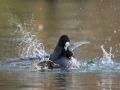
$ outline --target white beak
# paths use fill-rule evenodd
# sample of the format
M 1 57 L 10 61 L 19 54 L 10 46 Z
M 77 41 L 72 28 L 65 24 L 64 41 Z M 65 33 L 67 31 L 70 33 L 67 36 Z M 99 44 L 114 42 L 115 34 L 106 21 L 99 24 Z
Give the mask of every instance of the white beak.
M 67 49 L 70 44 L 69 42 L 66 42 L 64 48 L 66 52 L 67 50 Z

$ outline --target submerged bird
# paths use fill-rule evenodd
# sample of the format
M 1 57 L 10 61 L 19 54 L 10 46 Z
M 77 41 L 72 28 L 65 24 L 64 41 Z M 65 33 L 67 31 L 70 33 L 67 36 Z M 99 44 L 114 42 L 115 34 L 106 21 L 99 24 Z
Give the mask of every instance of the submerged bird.
M 66 35 L 62 35 L 59 40 L 58 43 L 55 48 L 53 52 L 50 56 L 49 61 L 48 59 L 49 63 L 50 64 L 50 63 L 53 65 L 48 65 L 47 64 L 47 60 L 46 62 L 46 66 L 48 66 L 48 68 L 64 68 L 65 69 L 71 67 L 72 63 L 71 62 L 72 59 L 74 59 L 74 55 L 72 51 L 73 50 L 77 47 L 83 44 L 86 44 L 90 42 L 76 42 L 72 44 L 70 44 L 70 41 L 68 36 Z M 44 62 L 42 61 L 38 62 L 36 65 L 32 65 L 35 67 L 36 66 L 37 67 L 42 64 L 39 64 Z

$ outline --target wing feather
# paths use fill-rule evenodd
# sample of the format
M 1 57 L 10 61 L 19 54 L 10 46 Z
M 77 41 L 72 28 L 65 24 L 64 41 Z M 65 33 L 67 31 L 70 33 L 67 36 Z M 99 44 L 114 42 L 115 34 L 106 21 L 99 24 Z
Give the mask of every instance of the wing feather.
M 80 45 L 91 43 L 89 42 L 85 41 L 87 42 L 76 42 L 69 45 L 71 46 L 68 47 L 70 51 L 71 51 L 78 47 L 78 46 L 82 46 Z

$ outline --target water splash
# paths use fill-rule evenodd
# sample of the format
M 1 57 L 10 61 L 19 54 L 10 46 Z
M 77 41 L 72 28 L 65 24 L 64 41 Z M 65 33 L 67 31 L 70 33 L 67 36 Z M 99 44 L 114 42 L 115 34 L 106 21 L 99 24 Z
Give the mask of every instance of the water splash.
M 75 69 L 80 68 L 80 62 L 76 59 L 72 57 L 71 60 L 71 67 L 72 65 L 71 69 Z
M 80 62 L 81 68 L 80 66 L 81 69 L 80 70 L 88 72 L 91 71 L 97 71 L 95 70 L 105 72 L 112 72 L 110 71 L 115 72 L 115 71 L 118 72 L 120 71 L 120 63 L 119 62 L 115 62 L 115 60 L 111 59 L 115 57 L 114 56 L 111 52 L 112 51 L 112 47 L 110 47 L 110 52 L 109 53 L 105 51 L 107 50 L 104 49 L 104 45 L 102 45 L 101 48 L 103 52 L 103 57 L 97 60 L 90 60 L 82 61 Z
M 115 57 L 114 56 L 111 52 L 112 51 L 112 47 L 110 47 L 110 52 L 108 53 L 105 51 L 104 46 L 103 44 L 101 47 L 101 48 L 103 52 L 103 57 L 100 59 L 102 64 L 105 66 L 113 66 L 114 65 L 114 61 L 111 59 Z
M 101 48 L 103 52 L 103 57 L 98 60 L 82 60 L 80 61 L 76 59 L 72 59 L 71 61 L 72 67 L 69 69 L 76 71 L 77 69 L 77 72 L 82 72 L 97 71 L 105 72 L 109 72 L 113 71 L 112 72 L 116 71 L 119 72 L 120 70 L 120 63 L 114 61 L 112 58 L 114 58 L 114 55 L 110 52 L 112 51 L 112 47 L 110 47 L 110 51 L 109 53 L 105 51 L 107 50 L 104 49 L 104 47 L 102 44 Z M 10 63 L 9 66 L 12 67 L 16 67 L 24 69 L 26 68 L 28 69 L 33 65 L 39 62 L 39 60 L 37 61 L 29 61 L 31 60 L 25 61 L 23 59 L 23 62 L 18 62 Z M 48 58 L 45 59 L 48 60 Z
M 18 29 L 16 30 L 18 34 L 22 36 L 22 37 L 19 38 L 20 44 L 19 42 L 19 46 L 23 46 L 20 48 L 19 49 L 20 57 L 35 57 L 36 55 L 41 56 L 42 55 L 46 55 L 46 52 L 44 50 L 44 45 L 39 41 L 37 36 L 29 34 L 31 33 L 29 32 L 24 28 L 23 28 L 22 24 L 16 23 L 16 24 L 18 27 Z
M 69 69 L 74 70 L 75 69 L 80 71 L 83 72 L 96 71 L 96 70 L 99 71 L 108 71 L 106 72 L 111 71 L 118 71 L 120 68 L 120 63 L 118 63 L 112 60 L 113 57 L 114 59 L 114 56 L 111 52 L 112 51 L 112 47 L 110 47 L 110 51 L 109 53 L 105 51 L 107 50 L 104 49 L 104 47 L 102 44 L 101 48 L 103 52 L 103 57 L 101 59 L 94 61 L 96 60 L 83 60 L 79 61 L 76 59 L 72 58 L 71 61 L 71 68 Z
M 35 35 L 32 35 L 30 31 L 35 30 L 33 29 L 37 30 L 36 29 L 35 27 L 39 25 L 36 25 L 39 24 L 36 20 L 35 22 L 34 18 L 32 13 L 32 18 L 30 20 L 26 20 L 29 22 L 24 21 L 24 24 L 21 24 L 17 17 L 17 15 L 15 15 L 15 16 L 10 13 L 8 13 L 8 19 L 9 17 L 8 21 L 9 19 L 9 25 L 11 29 L 14 29 L 14 32 L 11 33 L 12 38 L 11 38 L 13 42 L 17 44 L 16 49 L 19 56 L 20 57 L 35 57 L 36 55 L 41 56 L 41 55 L 45 55 L 47 54 L 44 49 L 44 45 L 42 44 L 40 39 Z M 36 22 L 38 23 L 37 24 L 33 24 Z M 29 28 L 26 27 L 29 26 Z M 31 29 L 30 27 L 31 24 Z
M 28 24 L 25 20 L 23 25 L 21 22 L 20 24 L 20 20 L 19 22 L 17 15 L 13 15 L 10 13 L 8 13 L 8 17 L 9 27 L 14 31 L 10 31 L 12 32 L 11 35 L 10 41 L 15 44 L 14 49 L 15 47 L 15 53 L 17 53 L 18 57 L 21 57 L 19 58 L 9 58 L 9 57 L 2 61 L 2 63 L 0 60 L 0 66 L 2 66 L 2 64 L 7 62 L 11 62 L 12 63 L 8 63 L 4 66 L 7 67 L 7 66 L 14 67 L 21 67 L 19 68 L 26 67 L 30 67 L 30 65 L 34 63 L 40 59 L 47 59 L 50 57 L 48 57 L 49 55 L 45 52 L 44 47 L 44 46 L 41 42 L 41 41 L 36 35 L 32 35 L 30 31 L 34 30 L 35 29 L 36 31 L 36 28 L 33 28 L 37 26 L 38 25 L 33 23 L 35 22 L 36 22 L 33 17 L 33 14 L 32 17 L 30 20 L 26 20 L 28 21 Z M 33 60 L 38 59 L 35 61 L 29 61 L 29 59 L 35 59 Z M 32 28 L 27 28 L 28 26 L 30 27 L 31 24 L 31 27 Z M 17 61 L 22 61 L 20 62 L 15 62 Z M 47 55 L 47 58 L 44 57 Z M 34 26 L 32 26 L 32 24 L 34 24 Z
M 15 62 L 7 64 L 7 66 L 13 67 L 24 68 L 31 67 L 31 65 L 37 62 L 41 59 L 43 60 L 45 60 L 43 59 L 48 60 L 49 57 L 45 58 L 44 57 L 45 55 L 49 55 L 45 52 L 44 47 L 44 46 L 41 42 L 36 35 L 32 35 L 28 28 L 27 28 L 24 26 L 28 24 L 25 22 L 23 26 L 17 19 L 17 16 L 14 17 L 13 15 L 9 17 L 11 17 L 11 19 L 9 19 L 10 23 L 11 24 L 9 24 L 12 29 L 12 27 L 16 27 L 16 28 L 12 34 L 11 35 L 13 36 L 12 40 L 16 43 L 18 43 L 17 49 L 18 51 L 19 57 L 23 57 L 23 58 L 18 59 L 18 60 L 22 59 L 21 62 Z M 103 52 L 103 57 L 98 60 L 81 60 L 73 59 L 71 60 L 72 68 L 70 69 L 76 69 L 80 71 L 91 71 L 95 70 L 106 71 L 110 70 L 119 71 L 120 69 L 120 63 L 114 61 L 112 58 L 114 58 L 114 55 L 110 52 L 112 51 L 112 47 L 110 47 L 110 51 L 109 53 L 104 49 L 104 45 L 102 45 L 101 48 Z M 36 61 L 32 61 L 28 60 L 32 58 L 30 58 L 24 59 L 24 57 L 32 57 L 34 58 L 32 59 L 37 59 Z M 33 17 L 30 21 L 31 23 L 34 22 L 34 18 Z M 34 29 L 33 26 L 32 29 Z M 0 66 L 2 66 L 1 63 Z

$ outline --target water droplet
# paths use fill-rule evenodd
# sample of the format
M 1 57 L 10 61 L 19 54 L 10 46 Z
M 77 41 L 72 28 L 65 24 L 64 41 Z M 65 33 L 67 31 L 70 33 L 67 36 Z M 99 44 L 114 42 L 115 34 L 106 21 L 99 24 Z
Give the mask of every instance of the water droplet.
M 113 32 L 116 33 L 116 31 Z
M 38 28 L 40 31 L 43 30 L 44 26 L 43 28 L 43 25 L 39 24 L 41 25 L 38 25 Z
M 82 28 L 78 29 L 81 30 L 81 29 Z

